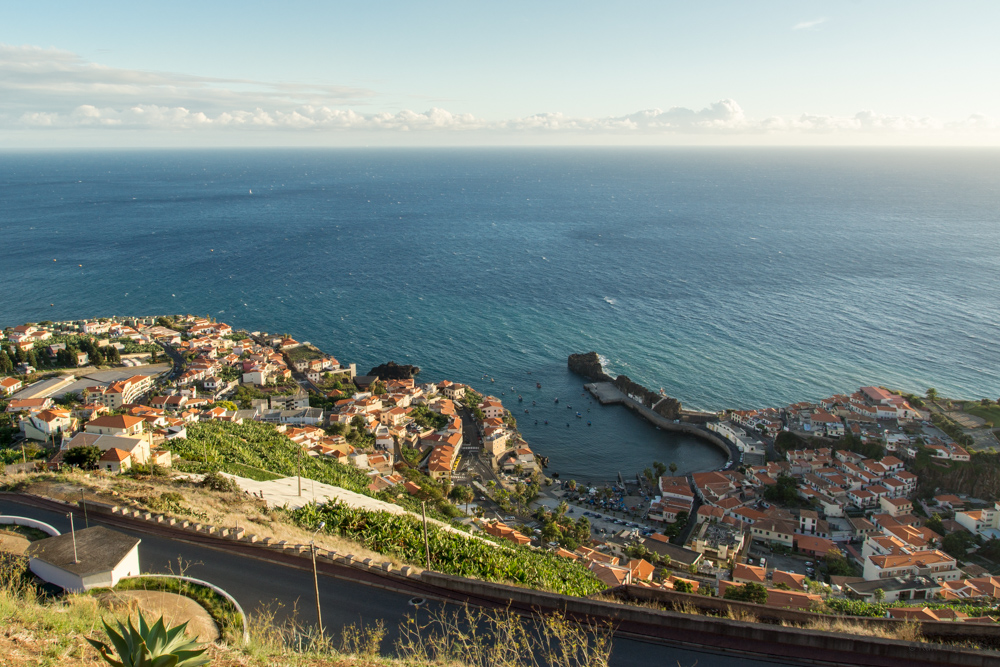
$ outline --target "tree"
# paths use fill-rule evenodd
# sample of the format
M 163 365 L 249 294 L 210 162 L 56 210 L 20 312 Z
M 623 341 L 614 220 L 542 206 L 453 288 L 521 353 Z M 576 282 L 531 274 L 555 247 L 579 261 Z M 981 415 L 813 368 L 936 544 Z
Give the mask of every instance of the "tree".
M 570 479 L 566 484 L 566 488 L 570 491 L 575 491 L 577 487 L 577 483 L 576 480 Z
M 655 469 L 657 477 L 660 477 L 664 475 L 668 467 L 661 462 L 655 461 L 653 463 L 653 468 Z
M 684 593 L 694 593 L 694 588 L 692 583 L 684 580 L 676 580 L 673 584 L 674 591 Z
M 695 575 L 698 573 L 698 569 L 696 564 L 695 563 L 691 563 L 688 567 L 688 571 L 690 575 Z
M 881 588 L 877 588 L 873 593 L 873 598 L 876 603 L 882 603 L 885 598 L 885 591 Z
M 468 505 L 474 498 L 474 494 L 471 488 L 467 486 L 462 486 L 460 485 L 453 488 L 450 495 L 460 504 L 466 504 L 466 512 L 468 515 Z
M 649 467 L 646 467 L 643 472 L 643 474 L 647 481 L 651 486 L 655 485 L 655 477 L 653 469 Z
M 944 535 L 945 533 L 941 517 L 937 514 L 933 514 L 926 522 L 924 526 L 939 535 Z
M 77 446 L 68 450 L 63 456 L 63 460 L 67 465 L 76 466 L 85 470 L 91 470 L 96 468 L 101 456 L 101 450 L 96 446 Z
M 671 462 L 669 465 L 669 469 L 672 474 L 675 474 L 678 469 L 678 464 L 677 466 L 676 462 Z
M 110 364 L 120 364 L 121 362 L 120 352 L 115 345 L 108 345 L 107 350 L 106 361 Z
M 928 388 L 925 393 L 927 399 L 931 401 L 935 401 L 938 396 L 936 388 Z
M 6 351 L 0 350 L 0 373 L 8 375 L 13 373 L 14 366 L 11 360 Z
M 824 558 L 827 571 L 830 575 L 843 576 L 854 576 L 858 574 L 853 566 L 838 552 L 830 552 Z
M 731 600 L 748 602 L 760 604 L 766 604 L 768 597 L 768 591 L 766 587 L 761 584 L 752 582 L 739 586 L 731 586 L 727 587 L 723 597 Z
M 965 531 L 961 530 L 949 534 L 944 537 L 942 541 L 942 550 L 956 558 L 965 558 L 968 548 L 972 546 L 974 542 L 972 535 Z
M 782 473 L 778 478 L 774 484 L 768 487 L 765 491 L 764 495 L 765 499 L 779 504 L 786 505 L 794 504 L 798 498 L 796 481 L 792 476 Z

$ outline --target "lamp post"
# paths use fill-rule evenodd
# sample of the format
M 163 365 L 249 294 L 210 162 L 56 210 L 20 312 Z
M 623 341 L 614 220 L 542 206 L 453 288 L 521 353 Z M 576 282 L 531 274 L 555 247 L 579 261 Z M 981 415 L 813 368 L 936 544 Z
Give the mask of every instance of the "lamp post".
M 71 526 L 71 531 L 73 547 L 74 559 L 74 564 L 78 564 L 80 562 L 78 558 L 77 550 L 77 546 L 75 536 L 75 530 L 72 513 L 67 513 L 67 517 L 69 518 Z
M 318 625 L 320 635 L 323 636 L 324 631 L 321 614 L 321 607 L 318 583 L 318 576 L 316 562 L 316 556 L 315 537 L 317 533 L 325 527 L 325 522 L 321 522 L 314 533 L 310 542 L 313 573 Z

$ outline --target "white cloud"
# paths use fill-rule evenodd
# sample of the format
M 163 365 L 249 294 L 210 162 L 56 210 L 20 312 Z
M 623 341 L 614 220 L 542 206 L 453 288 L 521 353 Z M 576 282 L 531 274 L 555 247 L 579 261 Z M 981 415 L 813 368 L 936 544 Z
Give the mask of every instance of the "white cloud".
M 364 103 L 376 95 L 374 91 L 346 86 L 315 85 L 205 77 L 171 72 L 152 72 L 108 67 L 86 61 L 75 54 L 62 50 L 0 44 L 0 113 L 68 112 L 83 104 L 99 107 L 123 108 L 135 104 L 195 108 L 207 113 L 219 113 L 233 108 L 286 107 L 307 104 L 348 105 Z
M 956 122 L 915 116 L 892 116 L 864 110 L 849 116 L 811 114 L 750 118 L 735 100 L 724 99 L 697 110 L 683 107 L 643 110 L 621 116 L 589 117 L 547 112 L 517 118 L 490 120 L 468 113 L 455 113 L 438 107 L 422 112 L 409 110 L 362 113 L 350 107 L 368 104 L 376 93 L 362 88 L 224 79 L 111 68 L 84 61 L 73 53 L 51 49 L 0 45 L 0 131 L 37 132 L 76 130 L 87 132 L 140 131 L 242 133 L 371 133 L 511 137 L 608 137 L 615 141 L 627 137 L 744 137 L 769 139 L 794 136 L 903 137 L 979 136 L 1000 131 L 996 120 L 977 114 Z
M 806 30 L 811 29 L 820 25 L 828 21 L 828 18 L 825 17 L 821 18 L 799 22 L 793 26 L 792 25 L 792 30 Z

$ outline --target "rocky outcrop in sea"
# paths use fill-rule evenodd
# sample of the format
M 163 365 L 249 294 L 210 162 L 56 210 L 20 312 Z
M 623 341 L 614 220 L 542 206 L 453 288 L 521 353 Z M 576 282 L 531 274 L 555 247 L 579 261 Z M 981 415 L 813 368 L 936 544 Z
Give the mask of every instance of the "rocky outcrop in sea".
M 372 376 L 376 376 L 382 380 L 403 380 L 412 378 L 420 372 L 420 367 L 412 365 L 402 365 L 396 364 L 393 360 L 386 363 L 375 367 L 370 370 L 368 375 Z

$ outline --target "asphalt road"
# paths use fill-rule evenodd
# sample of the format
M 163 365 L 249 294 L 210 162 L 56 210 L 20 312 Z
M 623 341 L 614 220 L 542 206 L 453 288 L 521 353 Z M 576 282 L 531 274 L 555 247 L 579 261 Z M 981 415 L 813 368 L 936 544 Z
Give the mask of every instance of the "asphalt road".
M 178 558 L 185 564 L 185 574 L 212 582 L 228 591 L 251 615 L 263 608 L 271 609 L 280 620 L 295 618 L 301 624 L 316 623 L 312 574 L 305 559 L 303 568 L 263 560 L 229 551 L 126 529 L 114 524 L 113 529 L 140 537 L 140 561 L 143 571 L 150 573 L 178 573 Z M 433 611 L 441 609 L 443 603 L 431 600 L 418 609 L 409 603 L 414 593 L 397 591 L 320 573 L 320 593 L 324 624 L 331 634 L 339 635 L 341 627 L 349 624 L 370 625 L 379 620 L 384 622 L 388 631 L 382 651 L 389 651 L 398 634 L 397 630 L 409 614 L 425 621 Z M 616 667 L 629 667 L 633 665 L 678 665 L 682 667 L 761 667 L 765 665 L 794 664 L 676 647 L 616 635 L 611 663 Z M 61 531 L 69 531 L 69 519 L 63 514 L 0 499 L 0 513 L 34 518 L 48 523 Z M 77 528 L 82 527 L 82 519 L 74 518 Z M 92 523 L 98 523 L 99 517 L 92 516 Z

